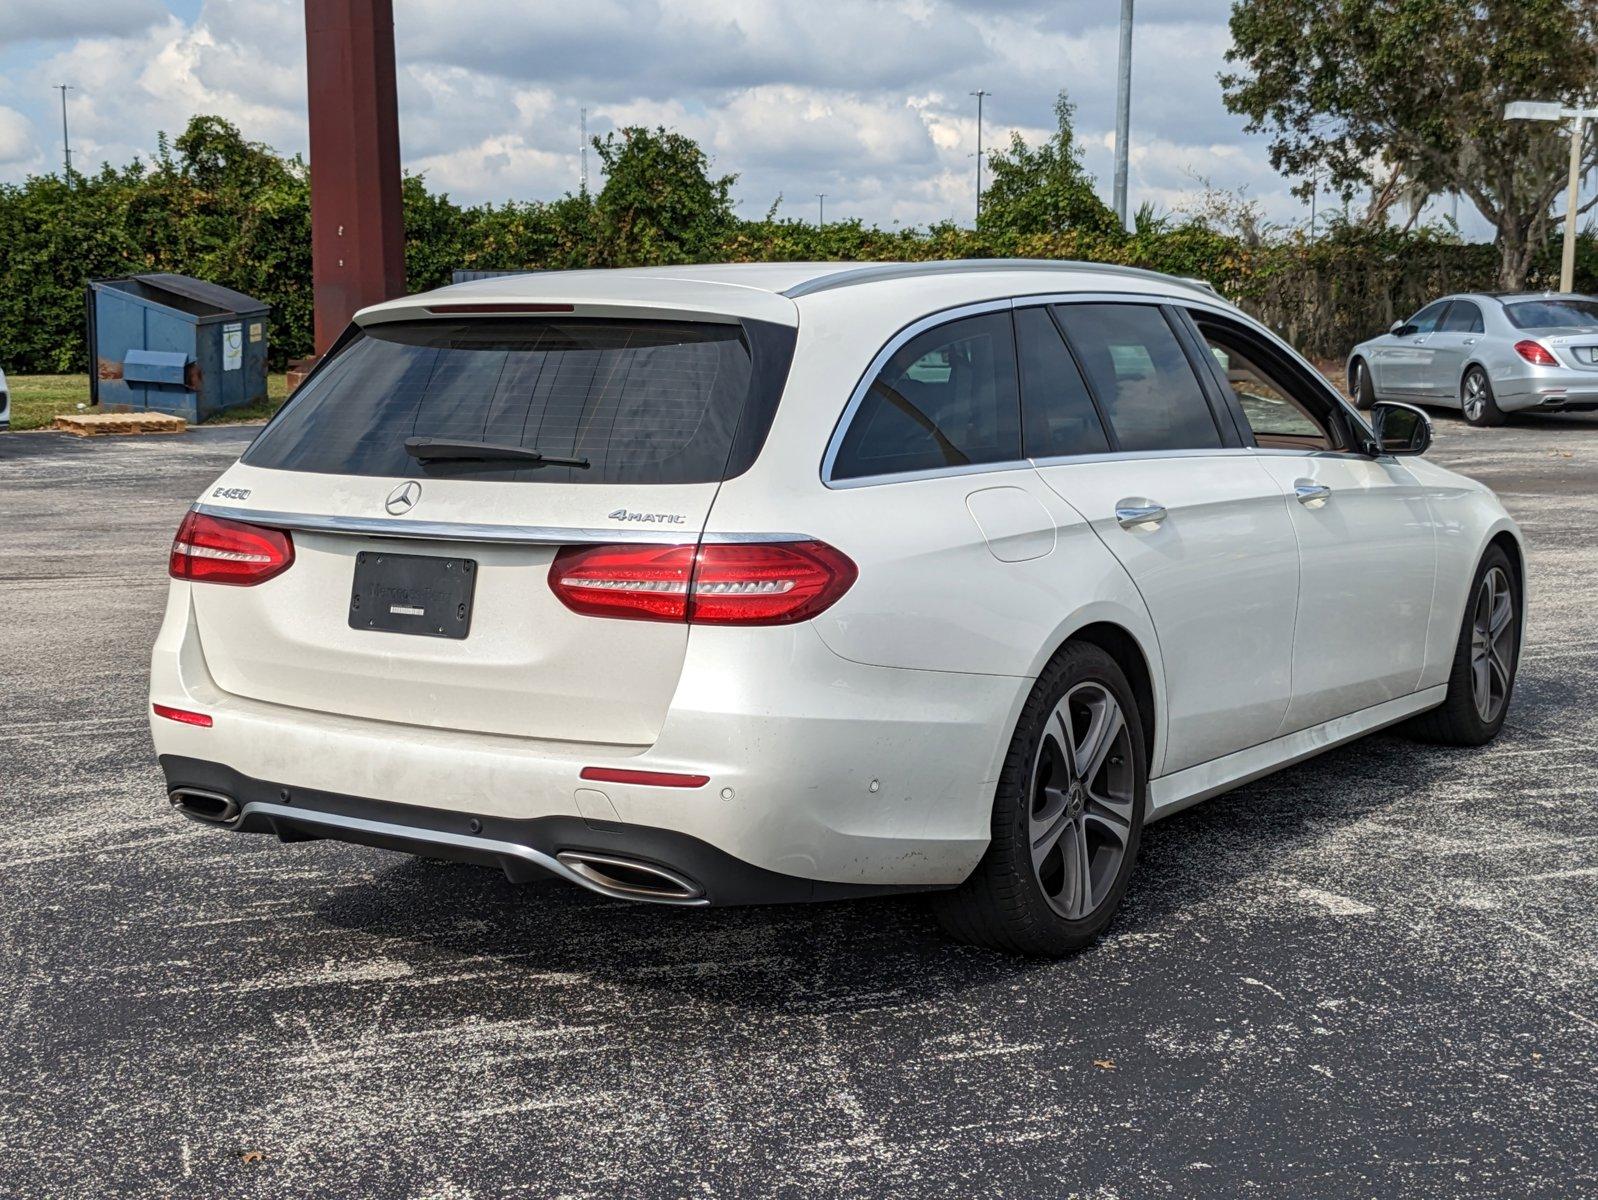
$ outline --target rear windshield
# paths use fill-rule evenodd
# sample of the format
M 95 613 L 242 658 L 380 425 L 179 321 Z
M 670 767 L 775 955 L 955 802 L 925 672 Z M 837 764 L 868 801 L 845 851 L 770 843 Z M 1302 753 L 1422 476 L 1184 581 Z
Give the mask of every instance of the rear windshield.
M 1598 301 L 1582 299 L 1547 299 L 1506 304 L 1506 313 L 1517 328 L 1584 328 L 1598 325 Z
M 747 467 L 764 439 L 791 353 L 793 331 L 760 323 L 728 324 L 580 319 L 479 319 L 387 323 L 363 329 L 302 388 L 249 449 L 242 460 L 251 466 L 312 472 L 385 477 L 475 477 L 536 482 L 609 483 L 697 483 L 718 481 Z M 589 469 L 564 466 L 528 467 L 525 462 L 418 462 L 406 453 L 404 442 L 414 436 L 535 449 L 549 456 L 589 460 Z

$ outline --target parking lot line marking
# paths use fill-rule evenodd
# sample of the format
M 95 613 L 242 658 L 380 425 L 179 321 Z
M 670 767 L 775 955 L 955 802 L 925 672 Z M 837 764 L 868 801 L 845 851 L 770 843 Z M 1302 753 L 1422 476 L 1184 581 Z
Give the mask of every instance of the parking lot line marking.
M 1299 898 L 1321 906 L 1334 915 L 1341 916 L 1356 916 L 1372 914 L 1375 910 L 1373 907 L 1341 895 L 1310 887 L 1300 887 L 1295 894 Z

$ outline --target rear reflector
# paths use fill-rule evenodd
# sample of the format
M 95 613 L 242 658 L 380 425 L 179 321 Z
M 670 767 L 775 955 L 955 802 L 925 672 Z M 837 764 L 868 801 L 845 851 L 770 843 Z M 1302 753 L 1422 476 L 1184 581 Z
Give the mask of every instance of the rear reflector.
M 729 625 L 776 625 L 808 620 L 834 604 L 857 579 L 857 567 L 845 554 L 818 540 L 762 543 L 659 546 L 613 545 L 565 548 L 554 558 L 549 575 L 550 588 L 567 607 L 582 614 L 630 619 Z
M 1523 340 L 1515 344 L 1514 349 L 1524 360 L 1534 365 L 1545 366 L 1558 366 L 1558 361 L 1550 351 L 1538 342 L 1530 340 Z
M 255 585 L 272 578 L 293 564 L 294 554 L 291 536 L 286 531 L 210 516 L 191 510 L 183 519 L 171 549 L 168 574 L 177 579 L 243 586 Z
M 213 725 L 212 717 L 206 714 L 171 707 L 159 704 L 152 704 L 152 709 L 157 716 L 174 721 L 191 725 L 208 728 Z
M 697 788 L 709 783 L 709 776 L 677 773 L 586 767 L 580 772 L 580 778 L 588 781 L 636 784 L 648 786 L 688 788 Z

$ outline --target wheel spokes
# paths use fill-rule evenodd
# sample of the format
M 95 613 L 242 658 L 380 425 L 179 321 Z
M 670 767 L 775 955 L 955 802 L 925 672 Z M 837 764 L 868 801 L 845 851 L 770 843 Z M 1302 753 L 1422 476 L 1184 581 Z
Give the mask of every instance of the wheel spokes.
M 1045 861 L 1060 842 L 1062 836 L 1071 827 L 1075 820 L 1063 795 L 1058 810 L 1045 819 L 1034 818 L 1031 835 L 1031 857 L 1035 869 L 1041 869 Z
M 1470 662 L 1473 697 L 1481 721 L 1488 722 L 1494 719 L 1508 698 L 1511 682 L 1514 641 L 1514 611 L 1513 592 L 1506 575 L 1499 567 L 1493 567 L 1484 577 L 1478 590 L 1472 620 Z
M 1076 776 L 1089 786 L 1095 781 L 1105 765 L 1118 737 L 1124 728 L 1125 722 L 1120 706 L 1106 695 L 1102 701 L 1092 707 L 1092 720 L 1088 729 L 1077 746 L 1073 748 L 1073 764 L 1077 767 Z
M 1130 760 L 1131 746 L 1126 714 L 1108 689 L 1094 682 L 1073 687 L 1058 703 L 1045 724 L 1034 768 L 1028 824 L 1029 849 L 1035 874 L 1050 905 L 1069 920 L 1087 917 L 1103 900 L 1118 875 L 1130 841 L 1134 813 L 1135 777 Z

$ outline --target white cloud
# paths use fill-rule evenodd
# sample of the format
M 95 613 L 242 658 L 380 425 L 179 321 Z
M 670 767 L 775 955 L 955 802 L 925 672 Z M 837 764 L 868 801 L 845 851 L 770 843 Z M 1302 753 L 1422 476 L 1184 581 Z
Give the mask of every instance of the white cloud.
M 1012 127 L 1035 142 L 1051 133 L 1053 99 L 1062 85 L 1071 91 L 1087 164 L 1107 196 L 1112 163 L 1118 4 L 1104 0 L 586 0 L 406 0 L 396 6 L 402 153 L 406 165 L 461 201 L 550 198 L 578 186 L 580 109 L 586 107 L 591 134 L 630 124 L 671 126 L 701 141 L 719 173 L 737 173 L 740 211 L 757 216 L 780 194 L 784 213 L 811 217 L 817 192 L 826 192 L 828 218 L 856 217 L 882 224 L 971 219 L 974 203 L 975 88 L 987 89 L 985 144 L 1003 146 Z M 74 160 L 86 167 L 152 153 L 157 129 L 177 133 L 196 112 L 218 113 L 287 154 L 306 149 L 303 0 L 201 0 L 197 17 L 182 19 L 149 0 L 38 0 L 28 12 L 0 4 L 0 179 L 41 169 L 58 127 L 49 85 L 71 81 Z M 1196 193 L 1195 172 L 1223 188 L 1244 186 L 1277 219 L 1297 219 L 1303 211 L 1267 164 L 1262 139 L 1246 136 L 1220 99 L 1230 0 L 1139 0 L 1134 66 L 1131 200 L 1174 209 Z
M 163 20 L 168 12 L 158 0 L 63 0 L 36 2 L 25 0 L 7 0 L 0 7 L 0 44 L 30 40 L 62 39 L 92 35 L 122 36 L 135 33 Z
M 33 140 L 31 126 L 26 117 L 12 108 L 0 106 L 0 166 L 8 166 L 13 164 L 30 165 L 36 161 L 39 152 Z

